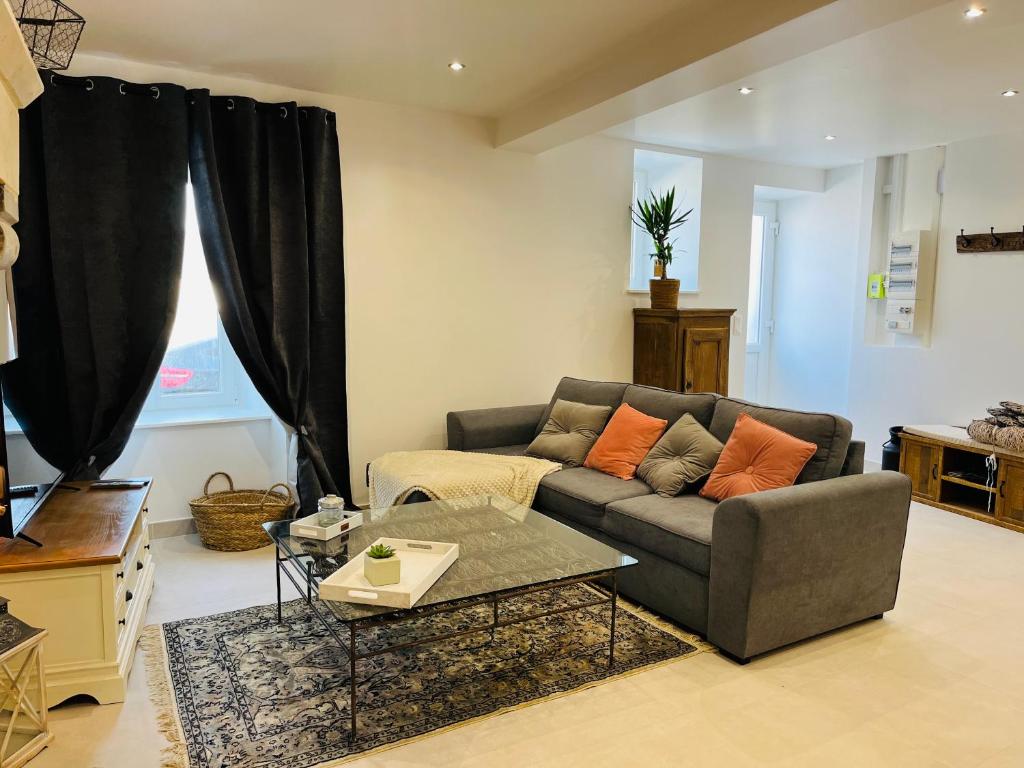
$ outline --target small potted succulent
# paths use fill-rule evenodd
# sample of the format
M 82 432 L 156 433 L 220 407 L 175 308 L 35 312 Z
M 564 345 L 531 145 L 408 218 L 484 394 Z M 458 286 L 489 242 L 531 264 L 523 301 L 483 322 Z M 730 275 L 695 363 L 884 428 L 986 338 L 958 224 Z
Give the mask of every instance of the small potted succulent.
M 394 548 L 385 544 L 378 543 L 373 545 L 367 550 L 364 565 L 364 575 L 368 582 L 375 586 L 384 586 L 399 583 L 401 574 L 401 562 Z
M 652 191 L 648 200 L 637 199 L 635 206 L 631 211 L 635 225 L 649 234 L 654 241 L 655 251 L 649 255 L 656 260 L 655 279 L 651 279 L 649 283 L 652 309 L 676 309 L 678 305 L 679 289 L 679 281 L 668 277 L 667 272 L 673 258 L 673 242 L 668 241 L 671 232 L 686 222 L 694 209 L 681 213 L 675 206 L 675 186 L 661 196 Z

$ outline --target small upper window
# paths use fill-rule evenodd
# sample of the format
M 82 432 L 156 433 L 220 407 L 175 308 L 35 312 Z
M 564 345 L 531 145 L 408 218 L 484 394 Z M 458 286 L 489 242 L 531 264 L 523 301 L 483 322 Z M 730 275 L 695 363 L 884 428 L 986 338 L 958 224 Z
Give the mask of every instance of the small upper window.
M 648 198 L 651 192 L 660 195 L 675 187 L 676 207 L 682 212 L 693 209 L 686 223 L 673 232 L 673 259 L 668 271 L 668 277 L 680 280 L 680 290 L 694 292 L 698 290 L 702 173 L 702 158 L 645 150 L 634 150 L 633 206 L 638 198 Z M 632 224 L 632 248 L 629 290 L 647 291 L 649 280 L 654 277 L 654 244 L 651 236 Z

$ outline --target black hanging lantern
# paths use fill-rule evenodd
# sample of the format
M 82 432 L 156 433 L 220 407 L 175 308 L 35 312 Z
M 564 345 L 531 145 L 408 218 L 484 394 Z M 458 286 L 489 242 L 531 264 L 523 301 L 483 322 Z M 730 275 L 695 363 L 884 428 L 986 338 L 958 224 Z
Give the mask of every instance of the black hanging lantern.
M 85 19 L 60 0 L 12 0 L 12 5 L 16 13 L 22 33 L 34 62 L 38 68 L 54 70 L 68 69 L 85 24 Z

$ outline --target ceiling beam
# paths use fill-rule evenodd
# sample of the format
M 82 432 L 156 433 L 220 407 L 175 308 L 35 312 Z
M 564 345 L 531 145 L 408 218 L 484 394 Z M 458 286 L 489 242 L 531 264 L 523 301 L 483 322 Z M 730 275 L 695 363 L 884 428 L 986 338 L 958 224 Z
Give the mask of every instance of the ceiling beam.
M 500 117 L 495 124 L 495 146 L 535 154 L 612 127 L 779 64 L 949 2 L 945 0 L 770 0 L 697 0 L 644 34 L 628 39 L 600 57 L 605 61 L 578 78 Z

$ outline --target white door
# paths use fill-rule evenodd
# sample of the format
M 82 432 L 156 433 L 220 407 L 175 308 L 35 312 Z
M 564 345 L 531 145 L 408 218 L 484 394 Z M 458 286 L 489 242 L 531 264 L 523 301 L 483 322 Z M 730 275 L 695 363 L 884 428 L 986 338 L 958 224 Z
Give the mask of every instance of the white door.
M 747 312 L 746 363 L 744 386 L 744 398 L 760 403 L 770 403 L 769 381 L 771 346 L 773 330 L 772 301 L 775 243 L 778 234 L 777 207 L 776 202 L 756 201 L 752 221 L 749 291 Z

